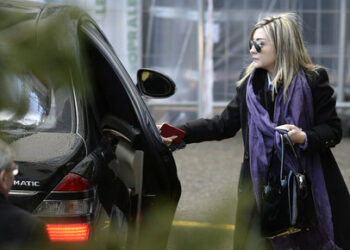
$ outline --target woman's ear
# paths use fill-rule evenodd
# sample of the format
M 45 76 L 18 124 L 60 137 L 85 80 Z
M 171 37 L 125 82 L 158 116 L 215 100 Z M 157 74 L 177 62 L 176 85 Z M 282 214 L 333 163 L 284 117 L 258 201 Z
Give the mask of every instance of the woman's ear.
M 6 198 L 8 194 L 7 181 L 8 176 L 7 175 L 6 170 L 2 169 L 1 171 L 0 169 L 0 192 L 3 193 L 3 194 Z
M 0 172 L 0 183 L 1 183 L 5 182 L 7 178 L 6 174 L 6 170 L 5 169 L 1 169 Z

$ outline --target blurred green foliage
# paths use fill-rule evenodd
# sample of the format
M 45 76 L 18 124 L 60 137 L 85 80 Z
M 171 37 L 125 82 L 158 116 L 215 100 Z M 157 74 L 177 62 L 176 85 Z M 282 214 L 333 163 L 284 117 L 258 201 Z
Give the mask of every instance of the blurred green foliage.
M 48 86 L 54 87 L 70 86 L 73 78 L 77 90 L 89 87 L 83 83 L 82 74 L 85 72 L 80 72 L 81 59 L 78 38 L 78 17 L 84 14 L 79 8 L 71 7 L 65 7 L 63 11 L 61 10 L 55 13 L 55 9 L 41 13 L 39 18 L 36 12 L 24 11 L 21 14 L 4 11 L 0 11 L 0 83 L 1 87 L 0 96 L 0 110 L 10 110 L 16 112 L 19 116 L 25 113 L 28 107 L 28 98 L 24 95 L 20 98 L 13 94 L 13 76 L 18 76 L 29 73 L 33 74 L 44 84 Z
M 104 249 L 109 250 L 228 250 L 232 249 L 233 241 L 233 230 L 229 229 L 210 227 L 205 227 L 172 226 L 168 245 L 168 231 L 160 225 L 162 220 L 168 221 L 169 216 L 169 207 L 164 204 L 145 216 L 154 219 L 148 220 L 142 220 L 140 232 L 137 232 L 135 228 L 129 228 L 128 233 L 128 242 L 125 242 L 118 231 L 113 230 L 108 220 L 105 224 L 100 226 L 96 231 L 93 239 L 86 243 L 80 243 L 76 244 L 70 243 L 57 243 L 48 246 L 44 245 L 39 249 L 64 249 L 71 250 L 75 249 L 84 250 Z M 223 203 L 218 205 L 216 211 L 209 217 L 202 219 L 206 221 L 217 222 L 223 221 L 227 215 L 227 204 Z
M 24 93 L 20 97 L 13 94 L 13 76 L 32 73 L 45 85 L 53 87 L 71 86 L 72 79 L 74 79 L 75 89 L 89 91 L 88 84 L 84 83 L 85 78 L 80 70 L 80 65 L 82 64 L 78 38 L 77 17 L 85 14 L 78 8 L 66 8 L 66 10 L 55 13 L 41 13 L 39 22 L 35 12 L 25 11 L 21 14 L 0 11 L 0 110 L 8 110 L 15 112 L 17 116 L 23 115 L 28 109 L 28 97 Z M 162 220 L 168 221 L 171 216 L 169 207 L 164 203 L 145 217 L 139 233 L 135 228 L 129 228 L 129 244 L 136 249 L 151 250 L 164 249 L 168 236 L 168 228 L 161 227 L 168 223 L 161 223 Z M 227 232 L 221 230 L 208 228 L 201 229 L 195 228 L 186 228 L 177 226 L 172 228 L 173 232 L 172 249 L 187 250 L 221 249 L 221 243 L 227 241 Z M 36 246 L 37 249 L 125 249 L 125 242 L 120 242 L 116 232 L 105 226 L 97 233 L 96 240 L 85 244 L 64 244 Z M 221 218 L 223 215 L 222 211 L 226 204 L 221 204 L 213 218 Z M 232 232 L 229 232 L 229 240 L 232 240 Z M 137 240 L 139 242 L 138 246 L 134 245 Z

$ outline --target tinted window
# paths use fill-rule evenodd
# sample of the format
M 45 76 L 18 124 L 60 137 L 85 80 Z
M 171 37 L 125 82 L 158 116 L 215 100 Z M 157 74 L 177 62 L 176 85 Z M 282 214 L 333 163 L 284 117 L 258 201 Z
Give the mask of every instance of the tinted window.
M 24 113 L 19 116 L 17 110 L 6 109 L 4 110 L 0 110 L 0 120 L 1 128 L 6 131 L 27 132 L 49 131 L 56 132 L 69 133 L 73 130 L 74 112 L 74 104 L 71 91 L 63 88 L 54 89 L 46 86 L 42 83 L 32 74 L 25 74 L 18 76 L 14 76 L 8 77 L 8 80 L 10 88 L 10 98 L 13 98 L 21 103 L 20 107 L 25 109 Z
M 117 60 L 112 50 L 97 30 L 91 25 L 82 26 L 81 32 L 82 44 L 84 44 L 84 49 L 81 53 L 85 56 L 83 60 L 86 64 L 86 68 L 92 84 L 94 101 L 95 110 L 98 111 L 101 120 L 107 115 L 112 115 L 129 123 L 138 127 L 138 120 L 135 114 L 134 108 L 130 98 L 127 93 L 124 84 L 127 85 L 127 81 L 123 83 L 123 78 L 120 77 L 122 66 L 117 64 Z

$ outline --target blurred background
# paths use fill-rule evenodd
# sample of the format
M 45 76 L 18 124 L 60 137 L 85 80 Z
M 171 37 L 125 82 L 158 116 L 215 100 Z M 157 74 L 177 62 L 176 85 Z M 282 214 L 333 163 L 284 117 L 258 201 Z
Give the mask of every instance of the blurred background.
M 322 65 L 328 69 L 331 84 L 335 91 L 338 113 L 342 119 L 344 139 L 333 151 L 348 186 L 350 185 L 349 151 L 350 143 L 350 4 L 344 0 L 175 0 L 41 0 L 47 3 L 77 5 L 87 11 L 99 24 L 132 78 L 136 80 L 136 73 L 139 68 L 144 67 L 156 69 L 170 76 L 177 85 L 177 93 L 169 99 L 145 99 L 157 123 L 167 122 L 174 125 L 199 117 L 209 117 L 220 112 L 236 93 L 235 84 L 241 71 L 251 62 L 248 46 L 250 32 L 257 20 L 263 17 L 286 12 L 295 12 L 300 16 L 301 28 L 307 49 L 314 63 Z M 187 249 L 232 249 L 232 237 L 235 221 L 234 215 L 239 169 L 243 154 L 242 140 L 239 135 L 233 138 L 219 142 L 209 142 L 188 145 L 185 150 L 175 151 L 174 156 L 182 186 L 182 195 L 176 212 L 173 230 L 169 242 L 168 250 Z M 179 248 L 179 242 L 184 244 L 188 248 Z M 213 234 L 213 230 L 217 231 L 218 227 L 221 235 Z M 213 243 L 222 245 L 211 247 Z M 214 237 L 216 242 L 211 242 Z
M 308 51 L 314 63 L 322 65 L 328 68 L 331 84 L 334 88 L 337 99 L 338 112 L 343 119 L 344 135 L 349 136 L 350 124 L 350 12 L 350 4 L 345 0 L 247 0 L 241 1 L 221 0 L 108 0 L 45 0 L 46 3 L 78 5 L 86 10 L 100 25 L 133 79 L 135 79 L 137 69 L 141 67 L 153 68 L 169 75 L 177 83 L 178 91 L 174 96 L 167 99 L 147 100 L 157 123 L 166 122 L 176 125 L 198 117 L 209 117 L 221 111 L 235 93 L 235 84 L 242 69 L 251 62 L 248 50 L 248 42 L 251 29 L 259 18 L 285 12 L 296 12 L 301 18 L 302 23 L 301 28 Z

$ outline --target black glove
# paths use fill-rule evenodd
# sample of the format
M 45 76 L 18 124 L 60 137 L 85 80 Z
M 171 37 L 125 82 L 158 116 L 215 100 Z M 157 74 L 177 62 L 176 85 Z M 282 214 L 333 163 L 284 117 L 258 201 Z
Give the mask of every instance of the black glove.
M 94 153 L 99 154 L 103 159 L 106 164 L 108 164 L 111 160 L 115 159 L 115 149 L 117 142 L 116 138 L 104 136 L 101 139 L 101 140 L 97 147 L 94 151 Z

